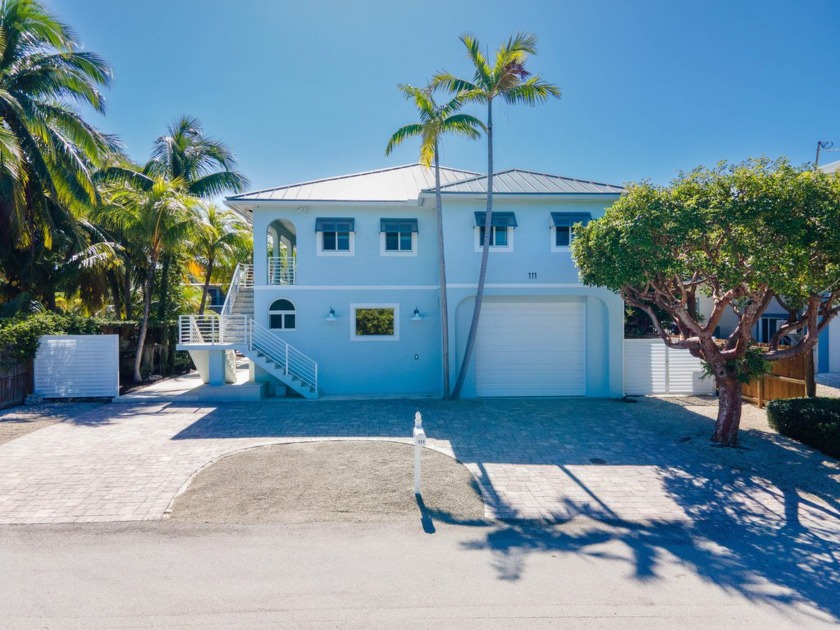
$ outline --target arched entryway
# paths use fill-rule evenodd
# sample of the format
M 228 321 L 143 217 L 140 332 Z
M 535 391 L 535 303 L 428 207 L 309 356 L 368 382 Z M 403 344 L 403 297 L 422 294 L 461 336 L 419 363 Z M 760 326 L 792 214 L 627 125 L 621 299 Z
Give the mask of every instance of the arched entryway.
M 270 223 L 267 229 L 267 284 L 274 285 L 296 284 L 296 232 L 294 224 L 285 219 L 276 219 Z

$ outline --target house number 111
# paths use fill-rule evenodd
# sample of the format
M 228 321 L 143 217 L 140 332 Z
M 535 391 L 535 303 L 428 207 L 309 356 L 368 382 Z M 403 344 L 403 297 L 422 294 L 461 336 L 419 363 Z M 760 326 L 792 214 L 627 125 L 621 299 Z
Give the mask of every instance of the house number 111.
M 528 272 L 528 279 L 532 280 L 536 280 L 537 278 L 537 272 Z

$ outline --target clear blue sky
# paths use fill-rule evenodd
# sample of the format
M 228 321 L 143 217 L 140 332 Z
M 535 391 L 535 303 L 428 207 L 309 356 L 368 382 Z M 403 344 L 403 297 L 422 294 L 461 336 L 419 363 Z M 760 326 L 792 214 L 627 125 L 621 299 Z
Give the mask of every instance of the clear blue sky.
M 515 167 L 615 183 L 647 178 L 664 184 L 680 169 L 755 156 L 787 156 L 796 163 L 813 160 L 817 139 L 832 139 L 840 146 L 840 4 L 837 0 L 781 1 L 777 0 L 684 2 L 669 0 L 608 1 L 314 0 L 43 0 L 76 30 L 86 48 L 105 56 L 116 72 L 105 118 L 91 117 L 102 129 L 120 135 L 133 159 L 145 162 L 153 140 L 182 112 L 198 117 L 211 135 L 225 139 L 256 188 L 415 162 L 418 146 L 412 141 L 386 159 L 383 150 L 392 131 L 415 118 L 415 110 L 397 93 L 397 83 L 424 84 L 438 69 L 471 76 L 458 34 L 471 31 L 490 49 L 517 31 L 533 32 L 539 39 L 539 50 L 528 66 L 562 88 L 563 99 L 536 108 L 502 106 L 496 116 L 496 167 Z M 484 171 L 485 143 L 450 138 L 441 149 L 443 164 Z M 839 152 L 826 154 L 823 163 L 840 159 Z

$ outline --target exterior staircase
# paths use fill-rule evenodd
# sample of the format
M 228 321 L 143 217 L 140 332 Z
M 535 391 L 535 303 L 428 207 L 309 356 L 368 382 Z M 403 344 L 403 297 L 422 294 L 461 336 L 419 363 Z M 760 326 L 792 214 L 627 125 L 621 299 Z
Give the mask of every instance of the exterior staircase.
M 205 350 L 223 345 L 225 350 L 234 350 L 242 354 L 281 383 L 306 398 L 313 399 L 318 398 L 318 366 L 315 361 L 274 334 L 253 319 L 254 308 L 253 265 L 238 264 L 236 269 L 223 307 L 220 315 L 188 315 L 179 317 L 179 345 L 185 349 Z

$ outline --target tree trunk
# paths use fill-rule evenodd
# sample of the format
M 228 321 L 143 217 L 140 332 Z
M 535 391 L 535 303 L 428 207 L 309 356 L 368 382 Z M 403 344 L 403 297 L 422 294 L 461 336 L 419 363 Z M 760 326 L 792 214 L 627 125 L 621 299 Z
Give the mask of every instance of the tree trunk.
M 741 390 L 741 384 L 736 377 L 725 376 L 716 378 L 719 392 L 719 408 L 712 441 L 725 446 L 736 446 L 743 404 Z
M 169 275 L 171 256 L 169 253 L 164 253 L 162 264 L 162 275 L 160 288 L 158 314 L 158 321 L 162 323 L 166 320 L 166 315 L 169 286 Z
M 492 223 L 493 189 L 493 154 L 492 131 L 492 99 L 488 99 L 487 129 L 488 151 L 487 200 L 484 225 L 485 229 L 482 251 L 482 257 L 473 313 L 465 350 L 459 373 L 452 396 L 455 399 L 459 399 L 474 347 L 482 304 L 488 263 Z
M 147 333 L 151 307 L 151 302 L 154 274 L 156 263 L 154 259 L 151 259 L 144 286 L 144 306 L 140 329 L 138 336 L 137 350 L 134 365 L 134 370 L 133 381 L 137 384 L 142 383 L 142 376 L 140 370 L 145 340 Z
M 124 291 L 125 313 L 125 319 L 130 322 L 133 318 L 133 303 L 131 273 L 129 266 L 127 264 L 124 273 Z
M 444 237 L 442 211 L 442 200 L 440 184 L 440 176 L 438 150 L 438 146 L 436 141 L 435 146 L 435 176 L 436 198 L 436 224 L 438 245 L 439 249 L 438 256 L 440 295 L 440 308 L 442 343 L 443 375 L 443 399 L 447 401 L 450 397 L 449 332 L 447 287 L 445 264 Z
M 199 315 L 203 315 L 205 310 L 206 300 L 209 288 L 214 262 L 212 258 L 208 261 L 208 266 L 206 271 L 199 311 Z
M 113 299 L 114 309 L 114 315 L 116 319 L 121 319 L 123 313 L 122 304 L 120 283 L 118 274 L 116 270 L 110 270 L 107 274 L 109 284 Z

